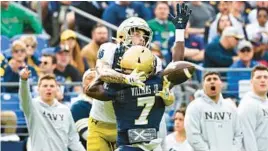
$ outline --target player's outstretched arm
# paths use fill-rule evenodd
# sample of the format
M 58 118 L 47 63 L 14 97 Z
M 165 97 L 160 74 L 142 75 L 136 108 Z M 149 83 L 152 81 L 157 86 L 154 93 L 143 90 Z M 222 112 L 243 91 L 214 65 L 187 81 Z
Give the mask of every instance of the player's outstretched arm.
M 175 16 L 170 15 L 172 19 L 172 21 L 176 28 L 175 35 L 175 44 L 173 53 L 172 58 L 173 61 L 179 61 L 184 59 L 184 35 L 185 29 L 189 19 L 189 17 L 192 11 L 188 7 L 185 3 L 182 3 L 181 6 L 178 2 L 177 7 L 177 15 Z
M 126 75 L 118 72 L 111 68 L 108 63 L 105 62 L 101 60 L 97 60 L 97 62 L 96 69 L 99 75 L 101 81 L 102 80 L 103 82 L 112 83 L 119 83 L 126 84 L 134 86 L 143 87 L 144 85 L 143 81 L 146 79 L 143 72 L 139 73 L 135 69 L 130 75 Z
M 92 98 L 102 101 L 110 101 L 111 99 L 107 96 L 105 92 L 106 92 L 104 88 L 103 84 L 96 83 L 95 85 L 87 85 L 89 86 L 85 87 L 84 92 L 86 95 Z

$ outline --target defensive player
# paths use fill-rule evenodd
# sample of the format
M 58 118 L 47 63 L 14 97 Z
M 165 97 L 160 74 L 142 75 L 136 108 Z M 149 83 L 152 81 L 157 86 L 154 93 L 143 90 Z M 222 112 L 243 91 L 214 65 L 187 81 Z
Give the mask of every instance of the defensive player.
M 112 101 L 107 101 L 105 102 L 97 100 L 91 97 L 92 101 L 92 105 L 88 122 L 88 131 L 87 142 L 87 151 L 110 151 L 114 150 L 117 134 L 116 127 L 116 123 L 114 111 L 112 104 Z M 84 74 L 83 79 L 83 87 L 85 88 L 93 83 L 97 75 L 96 71 L 92 69 L 88 69 Z

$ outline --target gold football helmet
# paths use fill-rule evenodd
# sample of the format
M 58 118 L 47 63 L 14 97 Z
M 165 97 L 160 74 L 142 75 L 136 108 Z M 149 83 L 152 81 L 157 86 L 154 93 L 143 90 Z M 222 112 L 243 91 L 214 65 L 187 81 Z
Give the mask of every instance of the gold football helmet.
M 125 52 L 121 60 L 120 65 L 123 71 L 132 71 L 137 68 L 137 72 L 143 72 L 145 73 L 147 77 L 151 74 L 152 74 L 155 68 L 155 58 L 154 56 L 149 49 L 143 46 L 132 46 Z
M 145 43 L 145 47 L 149 47 L 152 39 L 153 33 L 146 21 L 138 17 L 130 17 L 122 22 L 119 27 L 117 31 L 117 33 L 116 37 L 117 41 L 121 43 L 121 42 L 126 45 L 131 45 L 132 43 L 132 42 L 131 38 L 134 31 L 140 29 L 138 30 L 143 30 L 145 33 L 144 37 Z

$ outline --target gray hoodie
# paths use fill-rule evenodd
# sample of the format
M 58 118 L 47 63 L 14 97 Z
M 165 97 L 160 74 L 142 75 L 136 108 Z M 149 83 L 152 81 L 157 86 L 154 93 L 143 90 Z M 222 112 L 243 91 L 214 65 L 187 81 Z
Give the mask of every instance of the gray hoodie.
M 34 99 L 31 98 L 30 90 L 29 85 L 27 81 L 20 80 L 19 97 L 20 95 L 20 104 L 25 115 L 27 123 L 29 134 L 31 138 L 31 149 L 34 151 L 68 151 L 68 147 L 73 151 L 86 151 L 79 140 L 79 136 L 76 130 L 74 122 L 69 108 L 61 104 L 56 100 L 54 100 L 54 104 L 50 106 L 42 101 L 39 97 Z
M 238 114 L 241 121 L 243 133 L 244 133 L 243 146 L 244 150 L 247 151 L 268 151 L 268 98 L 264 99 L 258 96 L 252 92 L 248 92 L 243 98 L 240 102 L 240 104 L 238 108 Z
M 194 149 L 196 151 L 240 151 L 242 144 L 242 132 L 236 109 L 231 101 L 224 100 L 221 95 L 217 104 L 206 95 L 203 91 L 199 91 L 198 98 L 191 102 L 187 108 L 185 119 L 185 126 L 187 139 L 190 144 Z

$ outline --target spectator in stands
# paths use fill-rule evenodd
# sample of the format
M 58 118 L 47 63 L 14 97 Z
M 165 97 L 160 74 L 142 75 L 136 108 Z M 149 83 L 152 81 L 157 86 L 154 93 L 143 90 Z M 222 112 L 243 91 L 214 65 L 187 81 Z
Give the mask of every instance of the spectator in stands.
M 159 1 L 161 2 L 157 2 L 154 10 L 155 18 L 151 20 L 148 21 L 148 24 L 151 29 L 152 29 L 153 33 L 152 43 L 153 42 L 157 42 L 160 47 L 162 53 L 166 61 L 166 63 L 169 63 L 171 60 L 171 53 L 172 52 L 168 51 L 168 42 L 169 38 L 174 36 L 175 34 L 175 28 L 174 24 L 170 21 L 168 20 L 168 16 L 170 12 L 168 3 L 167 2 Z
M 65 78 L 65 82 L 81 82 L 82 78 L 80 73 L 79 70 L 70 64 L 71 60 L 71 54 L 69 48 L 64 45 L 60 45 L 60 47 L 56 49 L 55 50 L 57 63 L 56 68 L 54 71 L 54 74 L 57 75 L 63 76 Z M 73 88 L 75 92 L 81 92 L 81 88 L 80 86 L 76 86 Z
M 36 81 L 38 80 L 37 74 L 34 68 L 33 67 L 26 64 L 25 61 L 27 55 L 26 52 L 26 47 L 25 45 L 22 41 L 18 40 L 17 40 L 12 43 L 11 52 L 12 50 L 12 57 L 8 64 L 8 65 L 5 69 L 4 77 L 3 78 L 3 82 L 19 82 L 19 74 L 20 70 L 26 66 L 28 66 L 29 70 L 31 70 L 31 74 L 30 79 L 31 82 Z M 4 88 L 4 91 L 7 92 L 14 93 L 18 93 L 18 86 L 10 86 L 12 87 L 8 87 Z
M 175 112 L 174 123 L 174 132 L 170 133 L 172 134 L 167 135 L 164 141 L 163 150 L 166 151 L 186 151 L 193 151 L 192 147 L 189 144 L 186 139 L 186 135 L 184 125 L 184 121 L 185 113 L 186 109 L 182 107 L 180 109 Z
M 237 48 L 237 52 L 240 59 L 236 62 L 233 63 L 230 67 L 230 69 L 243 68 L 251 68 L 259 64 L 257 63 L 259 62 L 252 60 L 254 52 L 253 51 L 253 47 L 251 43 L 249 41 L 243 40 L 244 41 L 240 41 Z M 230 71 L 227 73 L 228 91 L 228 96 L 234 98 L 239 99 L 238 92 L 239 91 L 238 84 L 240 80 L 249 80 L 250 78 L 250 72 L 246 71 Z
M 267 49 L 268 51 L 268 35 L 265 33 L 257 33 L 253 34 L 253 35 L 250 40 L 253 45 L 254 55 L 254 60 L 256 60 L 262 64 L 266 66 L 268 66 L 268 54 Z
M 35 52 L 37 47 L 37 41 L 35 36 L 31 35 L 32 36 L 27 35 L 20 37 L 20 40 L 24 42 L 26 46 L 26 50 L 27 56 L 26 60 L 27 64 L 35 68 L 36 71 L 39 72 L 39 68 L 38 65 L 40 64 L 38 56 L 39 55 Z M 41 50 L 36 50 L 39 51 Z
M 70 64 L 79 70 L 79 71 L 81 75 L 89 68 L 88 65 L 86 58 L 85 58 L 82 56 L 79 44 L 77 41 L 75 32 L 71 30 L 66 30 L 62 32 L 61 37 L 61 44 L 63 44 L 68 47 L 69 50 L 71 55 L 71 59 Z
M 97 25 L 93 27 L 92 32 L 92 38 L 91 42 L 84 47 L 81 52 L 82 56 L 87 59 L 87 62 L 90 68 L 95 68 L 97 59 L 97 54 L 99 49 L 102 44 L 108 41 L 109 36 L 108 34 L 108 30 L 106 26 L 99 24 L 97 24 Z
M 67 151 L 69 147 L 73 151 L 86 151 L 79 140 L 79 136 L 75 128 L 75 124 L 71 113 L 68 107 L 61 104 L 56 100 L 56 96 L 57 82 L 53 75 L 46 75 L 40 78 L 38 82 L 38 89 L 40 97 L 38 97 L 33 100 L 31 96 L 28 80 L 31 71 L 25 68 L 20 72 L 20 87 L 19 92 L 20 100 L 20 104 L 27 120 L 27 125 L 29 133 L 31 140 L 31 150 L 58 150 Z
M 242 141 L 243 135 L 241 125 L 239 121 L 235 105 L 230 101 L 226 101 L 222 96 L 222 90 L 223 84 L 219 73 L 215 72 L 207 72 L 203 78 L 203 90 L 200 92 L 199 96 L 188 105 L 185 116 L 185 128 L 187 140 L 191 146 L 196 151 L 201 149 L 205 151 L 211 150 L 212 151 L 216 150 L 223 151 L 240 150 L 242 145 Z
M 237 20 L 230 12 L 232 7 L 232 2 L 228 1 L 220 1 L 218 5 L 219 9 L 220 12 L 216 15 L 216 17 L 209 26 L 208 37 L 216 37 L 217 33 L 217 29 L 218 21 L 220 17 L 222 14 L 227 15 L 229 16 L 232 26 L 234 26 L 238 30 L 240 34 L 244 34 L 243 29 L 242 23 Z M 208 39 L 208 43 L 210 43 L 212 40 L 213 39 Z
M 1 135 L 0 140 L 2 144 L 2 141 L 20 141 L 20 139 L 18 135 L 16 134 L 17 122 L 17 117 L 15 113 L 16 112 L 9 110 L 11 111 L 1 111 L 1 128 L 3 128 L 3 135 L 1 131 Z
M 12 3 L 5 1 L 1 1 L 1 35 L 6 35 L 4 36 L 12 37 L 19 34 L 23 34 L 25 25 L 29 24 L 37 35 L 42 33 L 42 26 L 40 22 L 36 17 L 36 16 L 28 11 L 23 10 L 23 9 L 13 2 Z
M 261 7 L 266 8 L 268 7 L 268 1 L 256 1 L 256 5 L 257 5 L 255 9 L 251 10 L 251 11 L 248 16 L 249 23 L 253 23 L 257 22 L 257 12 L 258 8 L 263 8 Z
M 268 8 L 261 7 L 257 9 L 257 21 L 247 25 L 246 28 L 247 35 L 249 39 L 252 39 L 255 33 L 261 32 L 265 32 L 268 36 Z
M 232 26 L 232 23 L 230 19 L 229 15 L 221 14 L 217 23 L 217 35 L 205 35 L 205 40 L 207 43 L 209 39 L 209 41 L 215 41 L 213 40 L 219 41 L 220 38 L 224 29 L 227 27 Z M 210 36 L 215 36 L 213 37 L 208 37 Z
M 216 14 L 215 15 L 215 11 L 213 7 L 203 2 L 199 1 L 192 1 L 189 3 L 189 7 L 192 11 L 192 13 L 189 20 L 190 26 L 189 33 L 192 34 L 199 34 L 203 35 L 205 31 L 205 28 L 206 22 L 212 21 Z
M 151 17 L 148 8 L 146 8 L 142 2 L 124 1 L 116 1 L 108 6 L 104 11 L 102 18 L 103 19 L 108 22 L 117 26 L 118 26 L 126 19 L 130 17 L 139 17 L 145 19 L 143 20 L 147 20 L 151 19 Z
M 204 67 L 228 67 L 232 64 L 239 59 L 234 50 L 234 49 L 237 45 L 239 41 L 240 40 L 244 38 L 245 37 L 241 34 L 239 32 L 236 28 L 232 27 L 228 27 L 226 28 L 225 28 L 222 34 L 220 41 L 216 41 L 211 43 L 207 45 L 205 52 Z
M 248 23 L 247 15 L 244 10 L 245 10 L 245 6 L 246 8 L 245 3 L 247 2 L 241 1 L 234 1 L 233 0 L 232 5 L 230 12 L 238 21 L 244 24 Z
M 101 1 L 82 1 L 80 2 L 73 2 L 72 5 L 77 8 L 90 14 L 96 17 L 101 18 L 104 11 L 108 5 L 107 2 Z M 92 37 L 91 31 L 92 33 L 93 27 L 97 24 L 96 22 L 85 17 L 77 13 L 75 13 L 75 21 L 76 31 L 88 37 L 92 38 L 91 35 Z
M 56 70 L 57 62 L 56 57 L 54 55 L 48 54 L 43 54 L 41 58 L 40 57 L 40 62 L 39 69 L 40 67 L 39 77 L 44 76 L 46 74 L 54 74 L 55 68 Z M 55 74 L 55 79 L 56 77 L 57 82 L 65 82 L 65 77 L 64 77 L 60 75 Z

